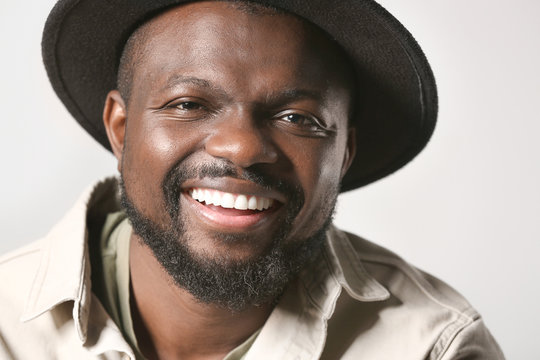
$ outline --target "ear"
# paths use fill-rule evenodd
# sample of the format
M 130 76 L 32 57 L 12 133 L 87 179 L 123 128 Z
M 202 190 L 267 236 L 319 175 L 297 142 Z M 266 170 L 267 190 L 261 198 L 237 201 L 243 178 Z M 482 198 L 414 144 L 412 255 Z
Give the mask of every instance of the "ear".
M 117 167 L 120 172 L 121 170 L 122 159 L 125 139 L 127 110 L 123 99 L 118 90 L 112 90 L 107 94 L 103 114 L 103 119 L 108 138 L 113 152 L 116 158 L 118 163 Z
M 351 165 L 354 158 L 356 154 L 356 129 L 353 127 L 349 127 L 348 132 L 347 139 L 347 143 L 343 160 L 341 173 L 340 177 L 342 180 Z

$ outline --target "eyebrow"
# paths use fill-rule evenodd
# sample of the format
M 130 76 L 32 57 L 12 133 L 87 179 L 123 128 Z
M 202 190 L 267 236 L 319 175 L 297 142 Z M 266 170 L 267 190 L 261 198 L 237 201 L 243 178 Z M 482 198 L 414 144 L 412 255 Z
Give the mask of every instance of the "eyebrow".
M 162 90 L 167 90 L 179 85 L 186 84 L 193 85 L 214 92 L 218 93 L 223 96 L 228 97 L 226 92 L 221 88 L 216 86 L 207 80 L 195 77 L 189 76 L 179 75 L 177 74 L 170 77 L 169 78 L 166 83 Z
M 311 99 L 320 102 L 323 100 L 323 95 L 320 91 L 304 88 L 291 88 L 267 94 L 264 99 L 264 104 L 272 106 L 280 106 L 295 101 L 307 99 Z M 162 90 L 167 90 L 179 85 L 186 84 L 193 85 L 219 94 L 224 98 L 230 98 L 227 92 L 223 89 L 207 80 L 191 76 L 186 76 L 177 74 L 170 76 Z
M 319 91 L 308 89 L 288 89 L 267 95 L 265 101 L 267 104 L 278 105 L 286 104 L 295 101 L 307 99 L 311 99 L 320 102 L 323 100 L 323 94 Z

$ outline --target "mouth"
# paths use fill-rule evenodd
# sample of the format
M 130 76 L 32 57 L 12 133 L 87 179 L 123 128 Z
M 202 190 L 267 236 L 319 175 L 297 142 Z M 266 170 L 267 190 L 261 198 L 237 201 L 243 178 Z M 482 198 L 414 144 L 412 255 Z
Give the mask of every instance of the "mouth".
M 200 188 L 193 188 L 188 191 L 188 193 L 192 198 L 200 203 L 203 203 L 207 205 L 212 205 L 226 209 L 247 210 L 254 210 L 263 211 L 272 207 L 274 203 L 274 199 L 259 196 L 239 194 L 230 193 L 212 189 Z
M 226 231 L 244 232 L 256 229 L 269 222 L 280 206 L 281 202 L 273 198 L 258 195 L 227 192 L 210 188 L 194 187 L 184 191 L 185 198 L 192 209 L 199 215 L 198 217 L 206 225 L 217 230 Z

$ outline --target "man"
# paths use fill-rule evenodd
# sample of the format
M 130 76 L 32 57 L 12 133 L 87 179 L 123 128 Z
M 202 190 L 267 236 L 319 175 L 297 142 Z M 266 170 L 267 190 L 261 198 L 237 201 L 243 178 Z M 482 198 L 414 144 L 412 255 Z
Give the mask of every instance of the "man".
M 154 359 L 315 359 L 319 358 L 412 359 L 499 359 L 503 356 L 477 313 L 450 287 L 406 264 L 392 253 L 331 226 L 331 218 L 338 193 L 375 181 L 407 163 L 423 148 L 433 130 L 436 114 L 436 90 L 430 69 L 415 41 L 395 19 L 371 1 L 317 2 L 192 2 L 181 4 L 172 1 L 119 3 L 61 0 L 53 10 L 46 25 L 43 44 L 44 60 L 54 89 L 81 125 L 117 157 L 120 178 L 99 182 L 46 238 L 1 259 L 0 275 L 6 290 L 1 297 L 0 353 L 4 358 L 27 359 L 145 358 Z

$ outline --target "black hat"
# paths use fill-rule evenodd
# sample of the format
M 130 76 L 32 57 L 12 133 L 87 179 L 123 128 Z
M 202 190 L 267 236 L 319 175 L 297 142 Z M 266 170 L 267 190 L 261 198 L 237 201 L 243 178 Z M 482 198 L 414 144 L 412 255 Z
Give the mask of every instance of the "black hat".
M 435 81 L 429 65 L 422 51 L 410 33 L 388 12 L 372 0 L 258 0 L 254 2 L 279 8 L 302 17 L 325 31 L 338 42 L 350 57 L 355 67 L 360 88 L 354 122 L 357 129 L 357 154 L 342 183 L 342 191 L 350 190 L 377 180 L 399 169 L 415 157 L 427 143 L 434 129 L 437 113 L 437 97 Z M 132 32 L 141 24 L 164 9 L 188 1 L 168 0 L 59 0 L 48 17 L 43 34 L 42 47 L 44 63 L 54 90 L 70 112 L 86 131 L 110 151 L 110 147 L 102 119 L 102 112 L 107 93 L 116 87 L 118 64 L 124 45 Z

